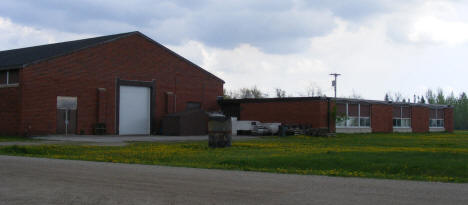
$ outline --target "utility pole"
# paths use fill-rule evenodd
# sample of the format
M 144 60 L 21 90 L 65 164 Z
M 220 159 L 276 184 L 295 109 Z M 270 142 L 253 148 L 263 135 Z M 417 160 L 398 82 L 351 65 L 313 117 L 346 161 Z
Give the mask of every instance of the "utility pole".
M 335 96 L 335 100 L 337 96 L 337 77 L 341 75 L 342 74 L 335 73 L 334 73 L 330 74 L 330 75 L 334 76 L 334 80 L 332 81 L 332 85 L 334 88 Z

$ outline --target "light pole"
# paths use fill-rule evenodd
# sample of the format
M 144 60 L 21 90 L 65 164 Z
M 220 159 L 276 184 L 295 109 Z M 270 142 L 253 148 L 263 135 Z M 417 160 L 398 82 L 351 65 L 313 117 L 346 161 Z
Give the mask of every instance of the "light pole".
M 335 100 L 337 96 L 337 77 L 341 75 L 342 74 L 335 73 L 334 73 L 330 74 L 330 75 L 334 76 L 334 80 L 332 81 L 332 85 L 334 88 L 335 96 Z

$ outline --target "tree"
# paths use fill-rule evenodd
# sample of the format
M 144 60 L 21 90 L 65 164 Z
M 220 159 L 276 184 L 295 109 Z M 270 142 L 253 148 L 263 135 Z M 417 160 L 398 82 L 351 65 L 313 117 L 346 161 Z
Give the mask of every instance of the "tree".
M 224 88 L 223 89 L 223 98 L 226 99 L 236 99 L 236 95 L 233 91 L 229 91 Z
M 285 98 L 286 96 L 286 91 L 283 90 L 279 88 L 277 88 L 275 89 L 276 95 L 276 97 L 279 98 Z
M 265 93 L 264 93 L 258 89 L 257 88 L 255 85 L 251 90 L 251 92 L 254 98 L 264 98 L 269 96 Z
M 351 94 L 350 98 L 355 99 L 362 99 L 362 96 L 353 89 L 352 92 L 352 96 Z
M 455 105 L 451 104 L 454 106 L 454 128 L 457 129 L 467 129 L 468 127 L 468 100 L 467 96 L 465 92 L 462 92 L 458 98 L 459 99 L 455 99 Z M 451 97 L 449 96 L 446 101 L 448 102 Z
M 426 99 L 425 101 L 424 96 L 421 96 L 421 98 L 419 102 L 419 103 L 424 104 L 426 103 Z
M 437 95 L 435 99 L 435 103 L 438 104 L 446 104 L 445 99 L 445 97 L 442 89 L 439 88 L 437 92 Z
M 395 94 L 394 92 L 394 98 L 393 98 L 395 102 L 401 102 L 403 99 L 403 97 L 401 93 L 400 92 L 396 92 Z
M 388 101 L 386 102 L 390 101 L 390 98 L 388 93 L 386 93 L 384 99 L 384 101 Z
M 431 89 L 428 89 L 426 92 L 426 98 L 429 104 L 435 104 L 436 102 L 436 97 L 435 95 Z
M 465 92 L 462 92 L 462 93 L 459 98 L 459 100 L 465 101 L 467 98 L 467 96 Z
M 448 95 L 445 101 L 446 104 L 451 105 L 455 105 L 457 104 L 457 100 L 453 92 L 453 90 L 449 96 Z
M 314 83 L 311 83 L 310 85 L 306 87 L 306 91 L 305 95 L 301 93 L 300 92 L 299 96 L 311 97 L 320 96 L 326 96 L 323 93 L 321 88 Z
M 317 86 L 316 91 L 317 96 L 323 96 L 323 95 L 322 91 L 320 87 L 318 87 Z
M 242 98 L 254 98 L 250 89 L 248 88 L 241 88 L 239 91 L 239 97 Z
M 255 85 L 254 87 L 250 88 L 241 88 L 239 91 L 239 97 L 242 98 L 264 98 L 268 96 L 268 95 L 259 90 Z

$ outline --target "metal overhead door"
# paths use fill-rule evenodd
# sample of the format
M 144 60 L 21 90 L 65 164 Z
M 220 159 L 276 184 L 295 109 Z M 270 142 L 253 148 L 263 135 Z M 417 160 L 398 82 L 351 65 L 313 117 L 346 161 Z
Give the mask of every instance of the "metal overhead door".
M 120 86 L 120 94 L 119 117 L 119 135 L 149 135 L 150 133 L 150 87 L 128 86 Z

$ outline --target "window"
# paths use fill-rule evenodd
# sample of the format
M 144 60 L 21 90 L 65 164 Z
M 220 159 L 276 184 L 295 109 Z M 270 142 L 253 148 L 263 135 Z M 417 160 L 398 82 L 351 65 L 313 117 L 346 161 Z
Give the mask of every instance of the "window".
M 363 127 L 370 127 L 370 118 L 368 117 L 366 118 L 360 118 L 360 126 Z
M 350 127 L 359 127 L 359 105 L 357 104 L 346 104 L 348 105 L 347 126 Z
M 7 71 L 0 71 L 0 85 L 3 85 L 7 84 Z
M 344 127 L 346 126 L 347 110 L 347 104 L 345 103 L 337 103 L 336 106 L 336 126 L 339 127 Z
M 430 111 L 429 127 L 436 128 L 443 128 L 444 126 L 444 113 L 443 109 L 439 109 L 436 108 L 432 109 Z
M 393 127 L 400 128 L 410 128 L 411 126 L 411 110 L 409 106 L 394 106 L 393 109 Z
M 12 70 L 8 71 L 8 84 L 15 84 L 19 83 L 19 70 Z
M 187 102 L 186 106 L 186 110 L 190 110 L 199 109 L 201 108 L 201 103 L 199 102 Z
M 75 110 L 77 109 L 77 97 L 58 96 L 57 96 L 57 109 Z
M 370 105 L 366 103 L 337 103 L 336 126 L 337 127 L 370 127 Z
M 8 70 L 4 71 L 0 71 L 0 85 L 15 85 L 19 83 L 19 70 Z

